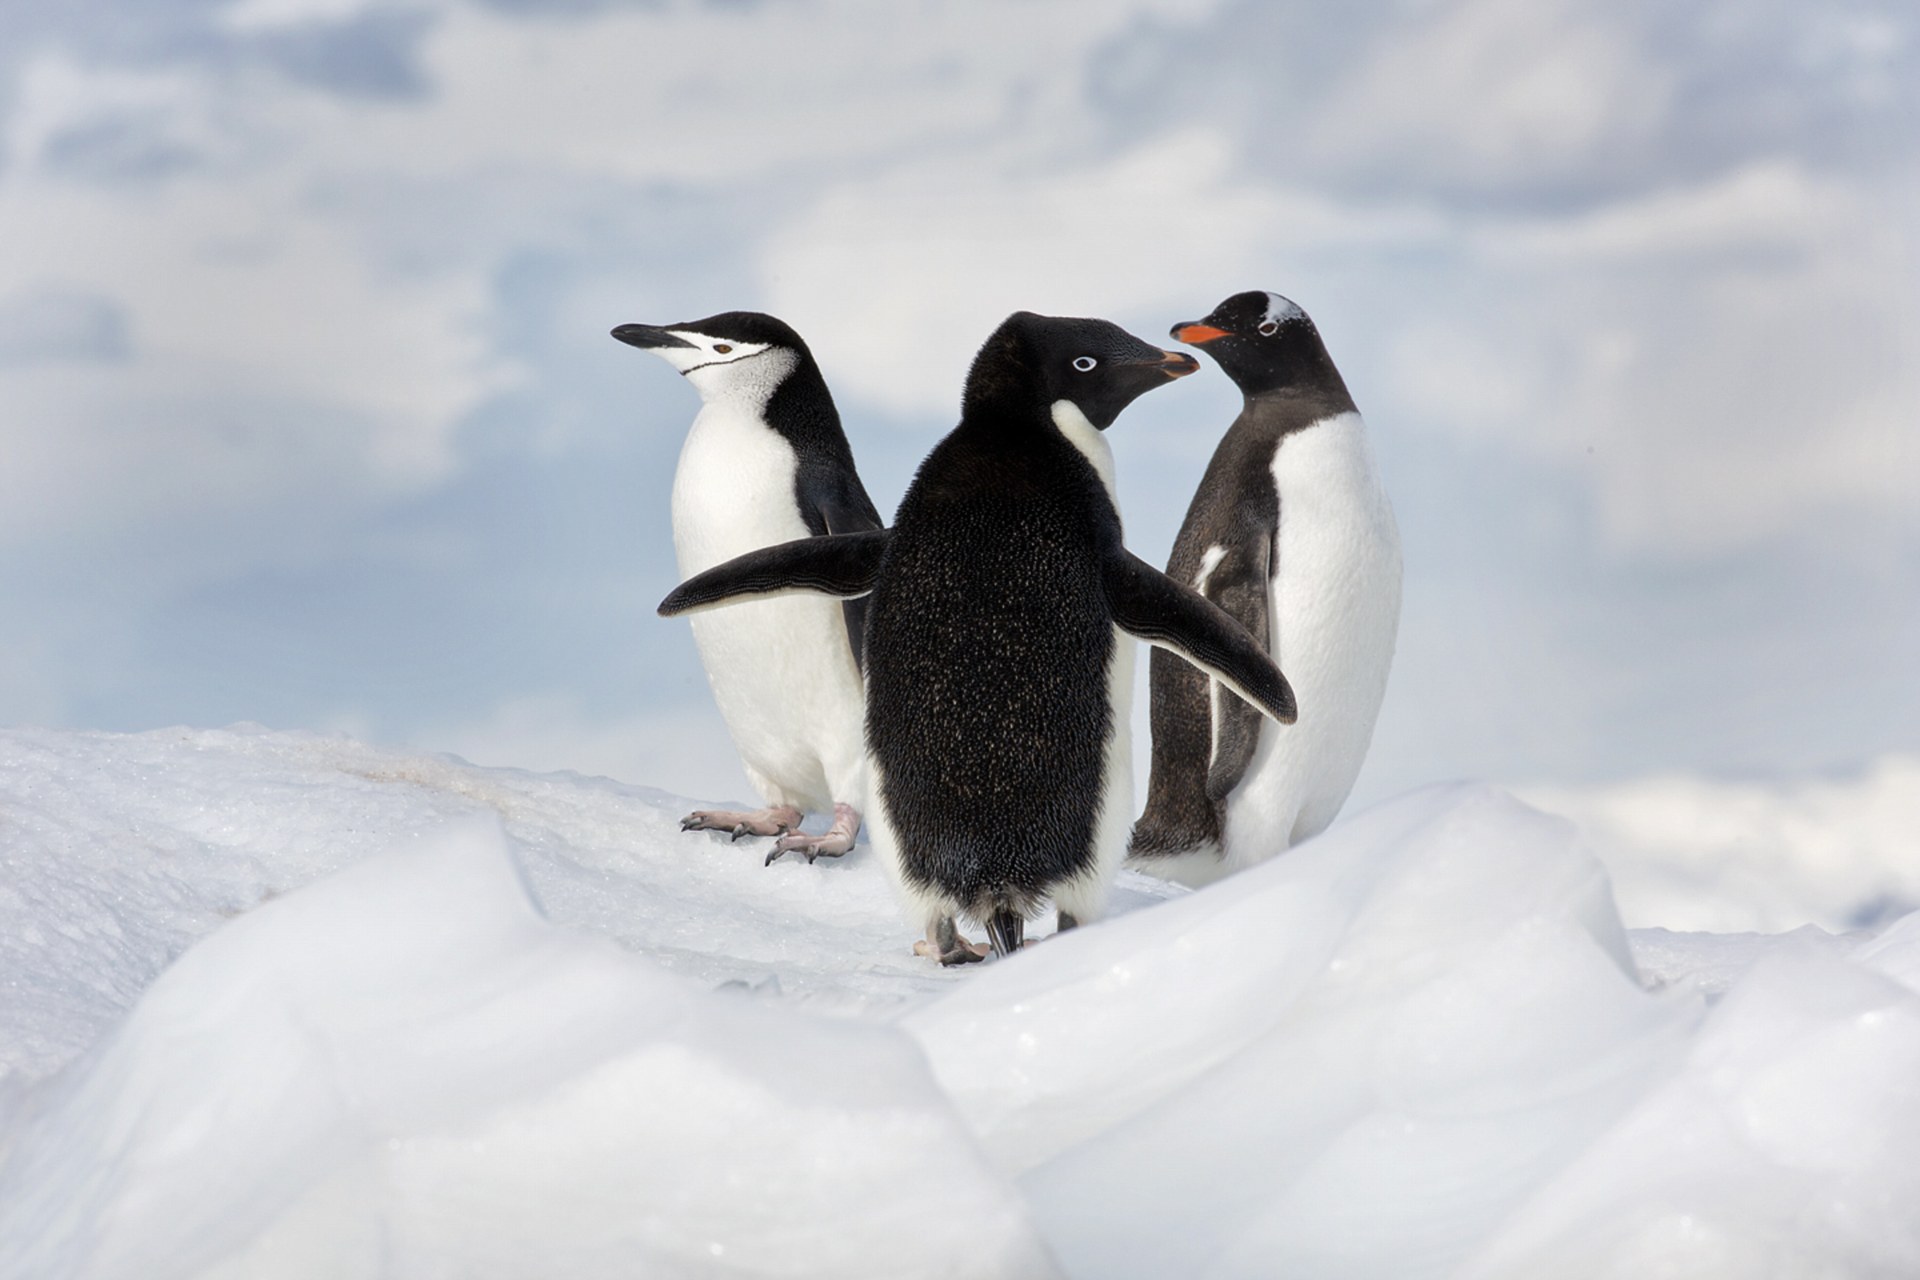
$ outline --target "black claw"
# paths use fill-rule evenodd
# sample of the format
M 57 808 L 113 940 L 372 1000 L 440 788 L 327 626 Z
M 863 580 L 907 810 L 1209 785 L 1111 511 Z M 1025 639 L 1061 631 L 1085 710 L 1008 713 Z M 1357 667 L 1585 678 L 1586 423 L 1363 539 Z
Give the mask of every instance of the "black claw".
M 730 838 L 730 843 L 736 842 L 744 835 L 750 834 L 749 828 L 745 823 L 741 823 L 733 829 Z
M 682 832 L 694 829 L 698 824 L 698 819 L 692 816 L 681 819 L 680 828 Z

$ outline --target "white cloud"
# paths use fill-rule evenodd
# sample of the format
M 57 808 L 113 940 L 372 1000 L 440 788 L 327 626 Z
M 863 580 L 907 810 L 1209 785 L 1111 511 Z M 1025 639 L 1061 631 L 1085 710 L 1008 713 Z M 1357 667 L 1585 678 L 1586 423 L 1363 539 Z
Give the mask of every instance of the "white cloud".
M 449 6 L 422 47 L 432 101 L 367 107 L 314 94 L 300 103 L 311 133 L 325 135 L 330 154 L 404 165 L 409 173 L 439 175 L 520 166 L 630 181 L 718 182 L 776 178 L 805 187 L 844 168 L 970 147 L 1012 128 L 1033 127 L 1055 137 L 1070 137 L 1090 123 L 1082 96 L 1087 52 L 1146 15 L 1188 19 L 1217 7 L 1217 0 L 1079 0 L 1035 6 L 1011 0 L 894 8 L 847 0 L 745 6 L 671 4 L 539 22 L 474 6 Z M 327 115 L 352 112 L 352 131 L 327 127 Z
M 33 248 L 0 260 L 0 304 L 58 293 L 96 298 L 118 318 L 128 358 L 84 369 L 15 361 L 0 371 L 9 411 L 0 427 L 9 455 L 0 538 L 26 538 L 57 528 L 144 518 L 173 506 L 195 512 L 256 505 L 323 472 L 369 494 L 433 482 L 451 466 L 451 431 L 461 415 L 512 378 L 513 369 L 487 355 L 482 327 L 490 284 L 478 269 L 406 276 L 382 270 L 346 230 L 307 198 L 308 175 L 297 152 L 270 160 L 216 144 L 225 160 L 135 185 L 70 180 L 43 164 L 65 121 L 90 119 L 103 103 L 116 110 L 142 100 L 118 73 L 95 74 L 48 54 L 31 67 L 10 131 L 24 158 L 0 184 L 0 241 Z M 239 106 L 217 84 L 170 76 L 136 81 L 163 117 L 205 122 Z
M 1467 0 L 1463 3 L 1419 6 L 1390 28 L 1303 129 L 1312 153 L 1338 171 L 1397 171 L 1401 181 L 1417 175 L 1445 187 L 1577 174 L 1609 149 L 1643 145 L 1652 139 L 1667 107 L 1673 80 L 1658 58 L 1649 56 L 1627 10 L 1575 0 Z
M 1567 215 L 1478 220 L 1454 252 L 1448 271 L 1464 288 L 1440 299 L 1415 297 L 1390 345 L 1391 398 L 1401 412 L 1482 444 L 1491 443 L 1580 469 L 1593 483 L 1603 534 L 1615 549 L 1679 560 L 1728 553 L 1831 527 L 1859 536 L 1919 535 L 1920 450 L 1912 428 L 1920 419 L 1920 316 L 1907 285 L 1916 246 L 1898 193 L 1777 161 L 1740 169 L 1691 186 L 1622 198 Z
M 768 240 L 761 264 L 773 306 L 818 327 L 817 349 L 844 390 L 894 413 L 948 413 L 957 403 L 962 375 L 981 340 L 1014 308 L 1061 314 L 1165 313 L 1168 322 L 1266 277 L 1275 257 L 1366 245 L 1417 244 L 1437 234 L 1436 219 L 1414 211 L 1355 209 L 1307 192 L 1272 188 L 1235 173 L 1227 143 L 1217 135 L 1196 131 L 1157 137 L 1099 164 L 1069 165 L 1016 148 L 902 168 L 840 185 Z
M 248 34 L 277 31 L 316 24 L 337 23 L 354 19 L 368 12 L 384 0 L 238 0 L 220 14 L 220 24 L 230 30 Z
M 1808 105 L 1777 13 L 1731 35 L 1699 20 L 1555 0 L 1416 5 L 1373 21 L 1277 5 L 1266 29 L 1331 55 L 1314 67 L 1240 58 L 1249 10 L 1206 1 L 874 5 L 855 0 L 708 7 L 677 1 L 540 15 L 455 0 L 422 0 L 420 94 L 382 97 L 329 92 L 244 51 L 367 16 L 360 0 L 243 0 L 224 11 L 235 58 L 151 59 L 137 72 L 21 47 L 0 184 L 0 388 L 1 569 L 110 555 L 86 629 L 131 634 L 158 581 L 200 581 L 313 553 L 314 530 L 387 533 L 381 506 L 448 477 L 463 417 L 536 361 L 540 401 L 502 402 L 487 442 L 579 450 L 607 325 L 761 305 L 807 332 L 848 406 L 947 419 L 978 341 L 1013 307 L 1115 316 L 1148 336 L 1249 285 L 1294 293 L 1321 321 L 1393 464 L 1402 432 L 1448 432 L 1493 458 L 1522 452 L 1589 482 L 1609 545 L 1662 563 L 1761 547 L 1846 524 L 1860 549 L 1913 535 L 1920 331 L 1914 298 L 1916 191 L 1816 148 L 1837 130 L 1832 85 Z M 634 754 L 644 728 L 598 725 L 569 691 L 460 732 L 478 755 L 669 781 L 674 763 Z M 1402 689 L 1436 727 L 1419 768 L 1457 748 L 1461 715 L 1508 741 L 1530 713 L 1486 702 L 1508 673 L 1492 660 L 1469 682 L 1443 661 Z M 1863 103 L 1906 93 L 1900 28 L 1842 23 L 1806 52 Z M 1567 770 L 1622 740 L 1602 689 L 1560 735 Z M 1211 99 L 1164 115 L 1143 47 L 1166 41 Z M 1438 570 L 1483 577 L 1503 634 L 1536 615 L 1538 601 L 1471 557 Z M 1191 485 L 1132 489 L 1129 529 L 1171 528 Z M 493 478 L 486 496 L 532 526 L 552 492 L 513 492 Z M 1567 635 L 1541 633 L 1532 667 L 1581 673 Z M 9 646 L 59 687 L 63 641 Z M 1483 532 L 1508 495 L 1463 494 L 1457 520 Z M 1198 471 L 1206 432 L 1167 433 L 1160 453 Z M 1448 682 L 1462 691 L 1460 716 L 1430 714 Z M 507 555 L 552 555 L 534 536 Z M 1462 611 L 1457 589 L 1431 611 Z
M 1482 251 L 1489 260 L 1551 264 L 1554 260 L 1617 265 L 1645 259 L 1716 259 L 1767 252 L 1799 252 L 1815 246 L 1834 229 L 1859 220 L 1866 213 L 1859 194 L 1838 178 L 1814 176 L 1798 163 L 1776 157 L 1742 167 L 1699 184 L 1631 196 L 1565 217 L 1501 226 L 1483 237 Z

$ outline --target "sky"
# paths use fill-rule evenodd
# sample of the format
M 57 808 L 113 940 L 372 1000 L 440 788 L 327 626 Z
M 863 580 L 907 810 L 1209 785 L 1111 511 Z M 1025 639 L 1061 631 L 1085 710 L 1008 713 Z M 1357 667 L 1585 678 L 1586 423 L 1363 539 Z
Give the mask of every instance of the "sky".
M 792 322 L 819 356 L 876 505 L 891 512 L 918 460 L 954 421 L 966 362 L 1013 309 L 1109 317 L 1152 340 L 1249 287 L 1285 293 L 1312 313 L 1365 415 L 1402 531 L 1408 576 L 1396 667 L 1358 800 L 1449 777 L 1570 785 L 1669 771 L 1741 776 L 1848 770 L 1920 740 L 1920 15 L 1906 2 L 1463 0 L 1330 6 L 1279 0 L 419 0 L 90 0 L 58 6 L 3 0 L 0 39 L 0 724 L 123 730 L 259 721 L 539 769 L 572 768 L 713 798 L 747 796 L 684 626 L 652 614 L 675 580 L 666 505 L 673 465 L 698 399 L 664 364 L 608 338 L 612 326 L 761 308 Z M 1159 563 L 1238 395 L 1213 369 L 1139 402 L 1111 430 L 1130 545 Z

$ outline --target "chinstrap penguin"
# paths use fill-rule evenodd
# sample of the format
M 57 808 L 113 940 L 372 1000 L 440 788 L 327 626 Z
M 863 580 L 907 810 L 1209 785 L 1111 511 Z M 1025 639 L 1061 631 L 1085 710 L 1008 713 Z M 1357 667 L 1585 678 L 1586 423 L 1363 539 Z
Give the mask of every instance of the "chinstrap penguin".
M 1374 465 L 1363 421 L 1313 322 L 1297 305 L 1278 295 L 1253 290 L 1228 298 L 1203 320 L 1174 326 L 1172 336 L 1211 355 L 1244 393 L 1244 405 L 1211 459 L 1175 542 L 1167 570 L 1240 621 L 1284 667 L 1298 697 L 1299 720 L 1284 731 L 1265 726 L 1254 709 L 1186 665 L 1154 654 L 1150 669 L 1152 761 L 1147 805 L 1132 835 L 1129 865 L 1190 884 L 1202 884 L 1283 851 L 1326 828 L 1344 803 L 1365 758 L 1392 664 L 1400 605 L 1402 556 L 1394 516 Z
M 743 557 L 682 584 L 660 605 L 663 615 L 707 608 L 749 595 L 809 591 L 849 598 L 870 592 L 866 655 L 869 832 L 927 933 L 914 950 L 954 965 L 984 954 L 958 932 L 956 915 L 984 924 L 996 954 L 1021 946 L 1025 921 L 1051 899 L 1063 929 L 1099 917 L 1123 852 L 1132 799 L 1129 720 L 1133 644 L 1121 631 L 1180 653 L 1279 720 L 1294 716 L 1288 683 L 1252 636 L 1204 599 L 1126 551 L 1113 489 L 1112 457 L 1103 432 L 1135 397 L 1198 368 L 1193 358 L 1153 348 L 1106 321 L 1045 317 L 1023 312 L 1006 319 L 980 350 L 966 381 L 961 422 L 922 462 L 889 531 L 795 542 Z
M 829 390 L 807 346 L 793 329 L 771 315 L 730 312 L 675 326 L 621 325 L 611 336 L 663 358 L 692 383 L 704 401 L 683 446 L 672 485 L 671 518 L 678 567 L 683 579 L 749 551 L 794 539 L 877 530 L 882 523 L 859 478 Z M 689 620 L 714 697 L 751 781 L 768 807 L 757 811 L 698 810 L 683 820 L 682 829 L 779 836 L 766 862 L 792 851 L 813 858 L 844 854 L 856 840 L 864 798 L 861 655 L 865 604 L 812 597 L 763 602 L 743 610 Z M 821 836 L 799 833 L 804 811 L 832 811 L 832 826 Z

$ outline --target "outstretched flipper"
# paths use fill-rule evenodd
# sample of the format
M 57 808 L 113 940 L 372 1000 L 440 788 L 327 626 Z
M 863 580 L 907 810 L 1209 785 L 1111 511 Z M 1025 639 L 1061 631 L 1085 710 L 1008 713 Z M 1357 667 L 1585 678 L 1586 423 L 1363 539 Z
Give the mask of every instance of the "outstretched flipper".
M 1104 588 L 1114 623 L 1138 638 L 1177 654 L 1280 723 L 1293 723 L 1298 713 L 1291 688 L 1262 646 L 1239 623 L 1214 604 L 1123 549 L 1105 565 Z
M 752 551 L 695 575 L 675 588 L 658 606 L 659 615 L 669 617 L 755 598 L 807 592 L 848 600 L 871 592 L 890 533 L 883 528 L 863 532 L 808 537 Z

